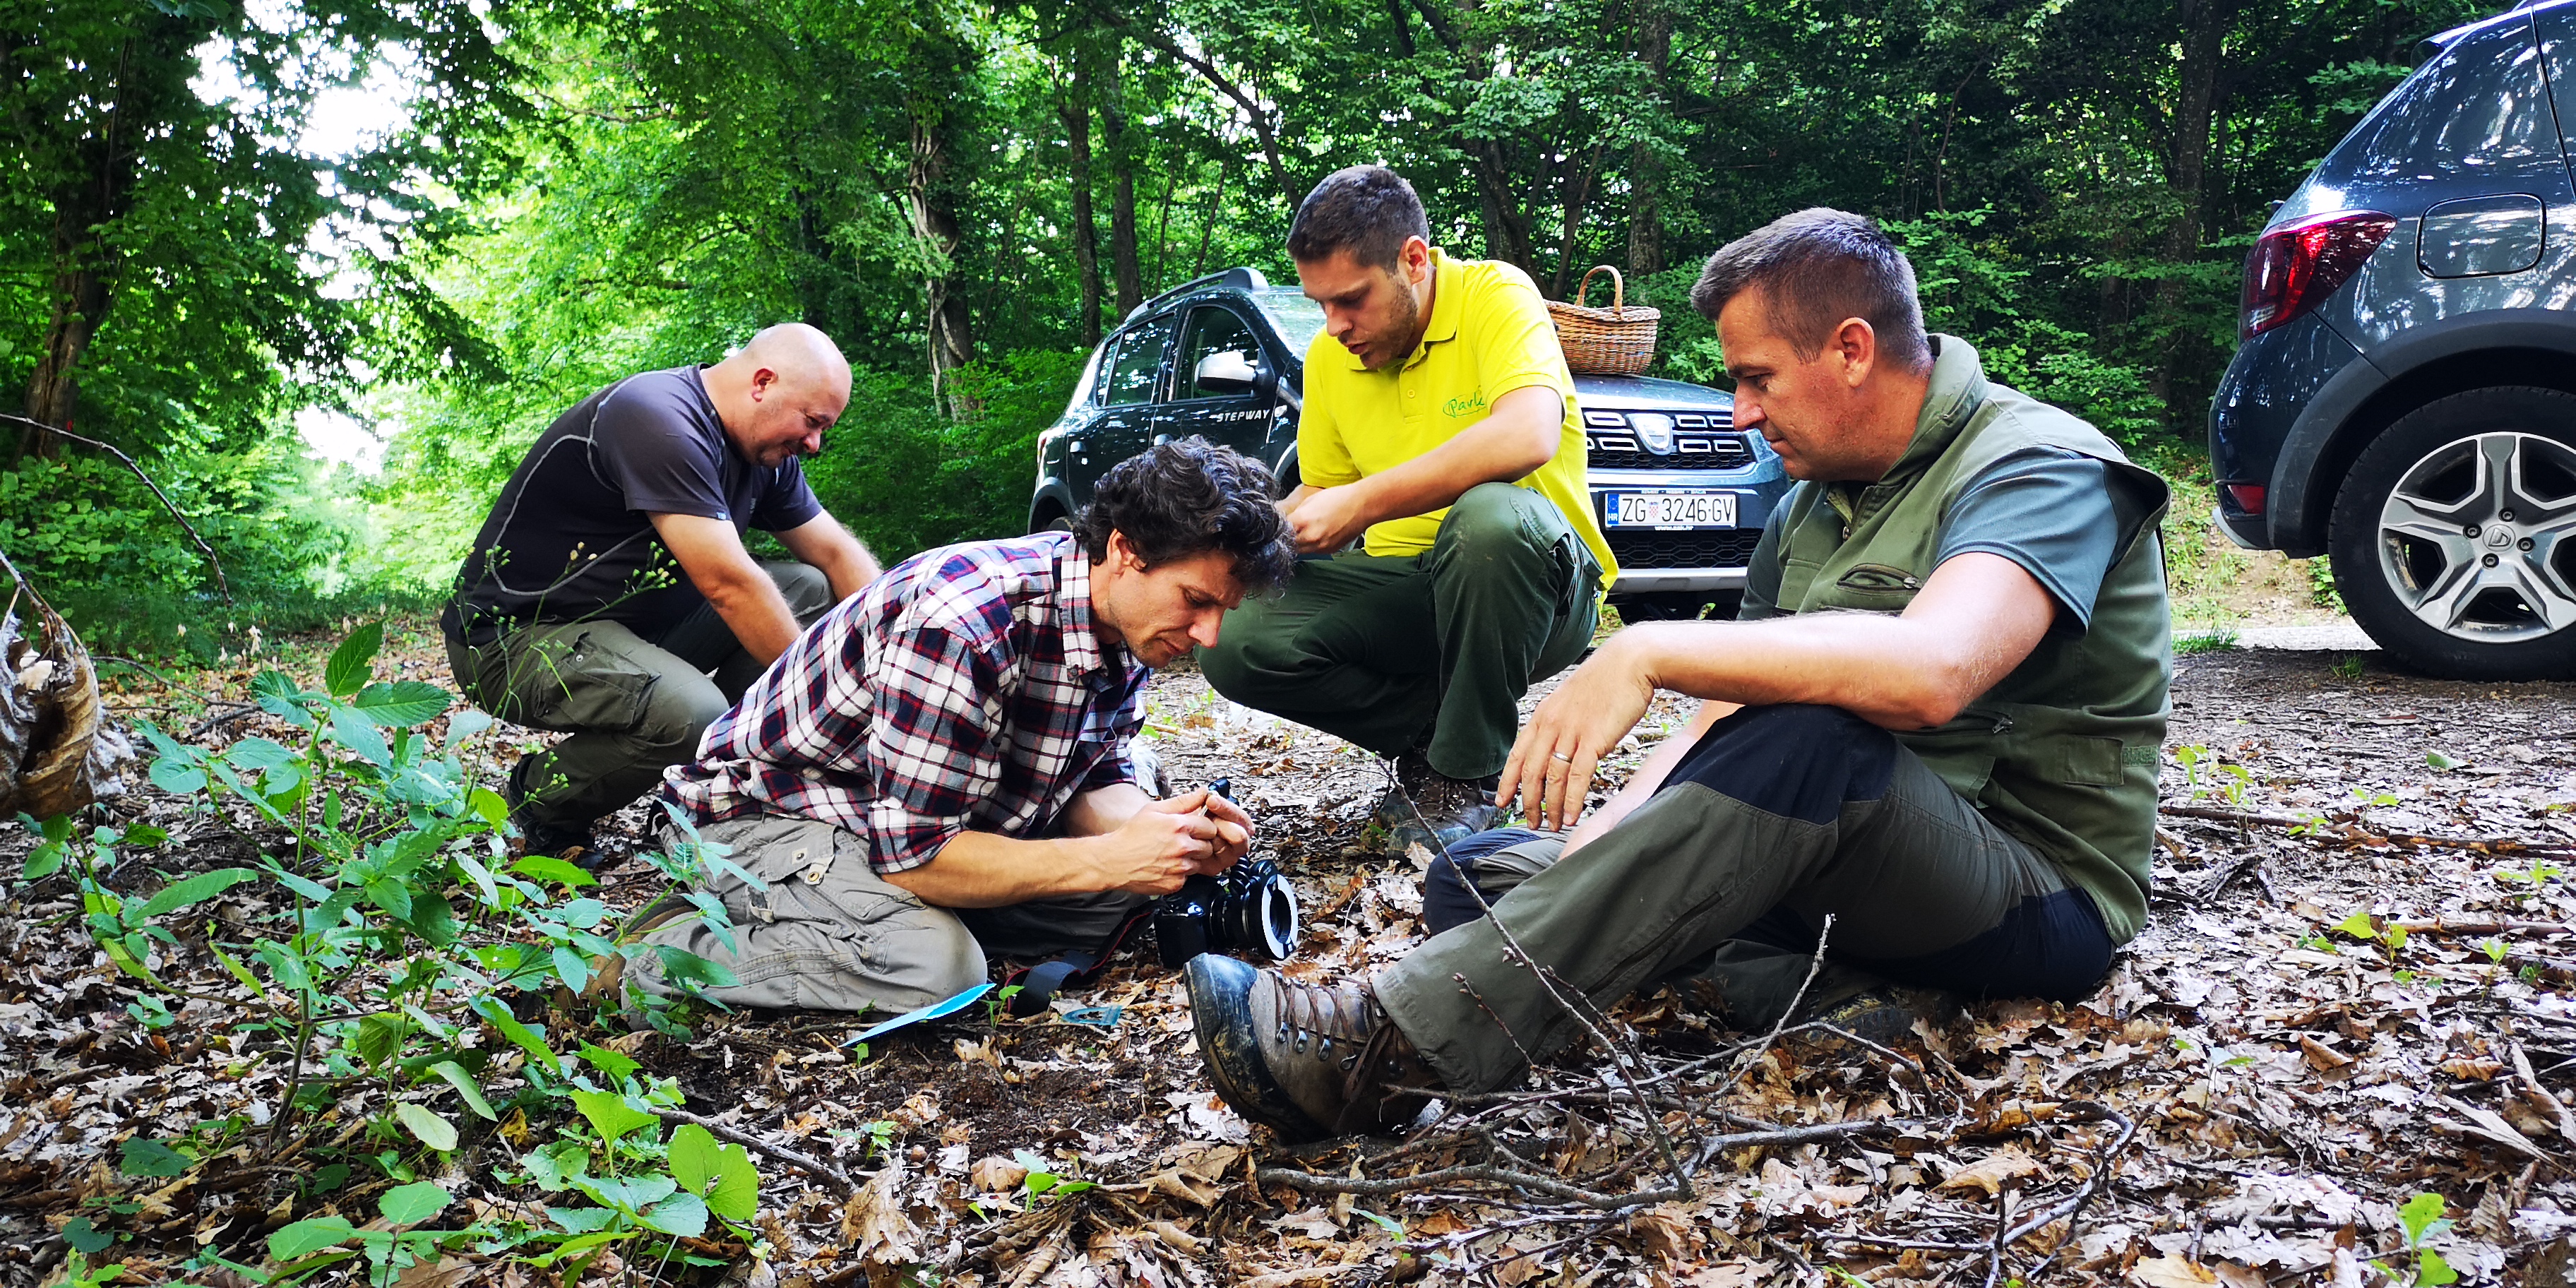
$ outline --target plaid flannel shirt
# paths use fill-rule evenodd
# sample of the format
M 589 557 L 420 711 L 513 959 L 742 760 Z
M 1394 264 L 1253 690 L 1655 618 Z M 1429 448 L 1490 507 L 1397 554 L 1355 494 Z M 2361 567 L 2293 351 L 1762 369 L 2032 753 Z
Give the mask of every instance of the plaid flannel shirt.
M 807 630 L 702 737 L 695 762 L 667 769 L 663 793 L 704 824 L 753 813 L 798 815 L 833 824 L 867 839 L 874 869 L 887 874 L 927 865 L 950 839 L 968 829 L 1016 837 L 1037 837 L 1059 817 L 1076 794 L 1135 780 L 1125 752 L 1144 719 L 1142 692 L 1150 673 L 1122 647 L 1104 649 L 1093 629 L 1089 561 L 1070 534 L 1058 533 L 933 549 L 900 564 Z

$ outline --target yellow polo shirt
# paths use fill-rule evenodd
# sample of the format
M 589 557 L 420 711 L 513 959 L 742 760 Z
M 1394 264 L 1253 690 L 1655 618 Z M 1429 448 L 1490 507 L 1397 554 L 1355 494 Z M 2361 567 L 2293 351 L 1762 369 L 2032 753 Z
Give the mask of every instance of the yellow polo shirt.
M 1492 404 L 1514 390 L 1541 385 L 1558 391 L 1565 409 L 1557 451 L 1551 460 L 1515 483 L 1549 498 L 1601 565 L 1605 589 L 1619 572 L 1599 525 L 1585 484 L 1586 447 L 1571 376 L 1541 296 L 1526 273 L 1506 262 L 1454 260 L 1434 247 L 1435 294 L 1428 325 L 1418 349 L 1398 368 L 1371 373 L 1330 334 L 1317 334 L 1306 355 L 1297 457 L 1302 482 L 1321 488 L 1348 484 L 1424 455 L 1488 416 Z M 1365 534 L 1366 553 L 1401 557 L 1430 551 L 1446 509 L 1375 523 Z

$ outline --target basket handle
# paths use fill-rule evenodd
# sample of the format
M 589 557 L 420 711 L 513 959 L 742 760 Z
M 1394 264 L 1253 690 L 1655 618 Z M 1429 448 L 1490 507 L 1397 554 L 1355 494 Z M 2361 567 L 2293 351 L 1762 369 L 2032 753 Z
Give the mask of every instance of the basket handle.
M 1624 308 L 1624 281 L 1619 271 L 1613 266 L 1604 264 L 1590 268 L 1581 280 L 1574 303 L 1579 307 L 1583 306 L 1589 285 L 1595 275 L 1606 272 L 1611 275 L 1614 291 L 1614 298 L 1611 307 L 1615 312 Z

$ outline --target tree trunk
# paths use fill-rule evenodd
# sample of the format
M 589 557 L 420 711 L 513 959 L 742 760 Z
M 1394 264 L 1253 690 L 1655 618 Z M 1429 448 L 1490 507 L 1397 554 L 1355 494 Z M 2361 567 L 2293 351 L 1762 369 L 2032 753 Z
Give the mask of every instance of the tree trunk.
M 2225 56 L 2224 41 L 2234 15 L 2233 0 L 2182 0 L 2177 10 L 2181 23 L 2177 97 L 2173 114 L 2167 164 L 2168 186 L 2178 208 L 2164 238 L 2164 255 L 2169 267 L 2158 291 L 2160 311 L 2168 321 L 2188 306 L 2185 267 L 2198 258 L 2205 221 L 2207 168 L 2214 122 L 2221 105 Z M 2164 358 L 2153 375 L 2152 387 L 2159 399 L 2168 399 L 2172 391 L 2172 374 L 2186 344 L 2179 328 L 2164 341 Z
M 1097 344 L 1102 334 L 1100 307 L 1102 290 L 1091 185 L 1090 113 L 1087 102 L 1088 78 L 1077 65 L 1072 92 L 1059 109 L 1067 134 L 1072 217 L 1072 241 L 1080 282 L 1078 329 L 1085 348 Z
M 961 242 L 953 195 L 945 181 L 947 157 L 938 122 L 916 113 L 911 132 L 911 156 L 907 174 L 909 212 L 913 232 L 929 253 L 931 266 L 924 279 L 927 355 L 934 396 L 944 400 L 946 377 L 972 356 L 966 300 L 953 291 L 954 266 L 950 258 Z
M 1124 49 L 1113 47 L 1109 61 L 1110 75 L 1100 104 L 1113 172 L 1111 244 L 1117 310 L 1122 319 L 1143 301 L 1142 282 L 1139 259 L 1135 188 L 1136 151 L 1124 108 L 1124 84 L 1120 72 Z
M 1629 273 L 1640 277 L 1663 269 L 1663 230 L 1660 214 L 1660 162 L 1648 144 L 1641 142 L 1632 148 L 1629 171 L 1630 200 L 1627 257 Z M 1672 14 L 1660 0 L 1641 0 L 1637 50 L 1656 98 L 1663 98 L 1670 64 Z
M 55 306 L 40 347 L 25 399 L 27 418 L 49 425 L 70 428 L 76 411 L 78 363 L 108 313 L 111 299 L 110 274 L 113 253 L 98 244 L 97 237 L 66 238 L 58 213 L 53 288 Z M 16 456 L 49 459 L 59 454 L 59 440 L 52 434 L 31 426 L 22 428 Z

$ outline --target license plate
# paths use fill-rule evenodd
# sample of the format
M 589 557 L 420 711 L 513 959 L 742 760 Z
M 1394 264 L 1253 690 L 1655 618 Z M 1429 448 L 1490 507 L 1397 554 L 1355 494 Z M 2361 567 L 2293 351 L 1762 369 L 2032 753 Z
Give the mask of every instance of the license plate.
M 1656 492 L 1616 492 L 1607 496 L 1606 512 L 1607 526 L 1676 529 L 1736 528 L 1738 495 L 1730 492 Z

